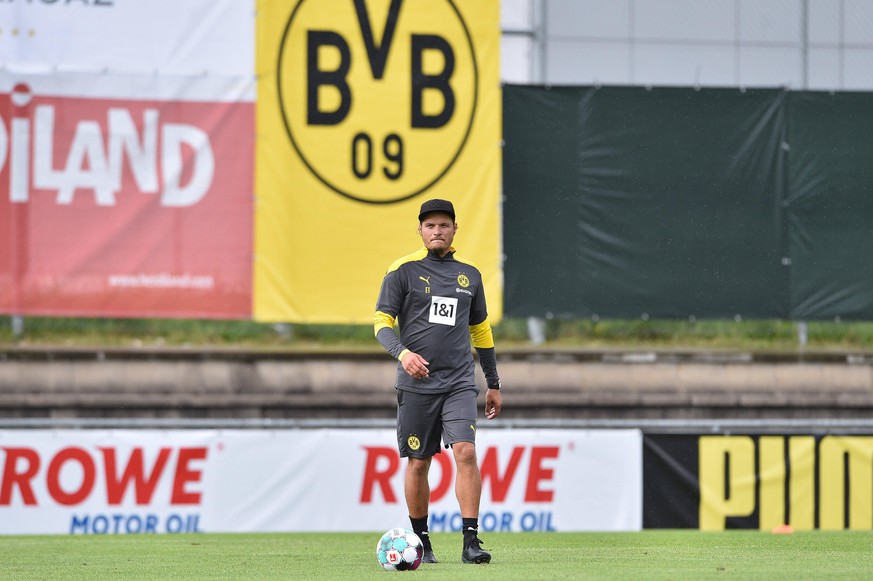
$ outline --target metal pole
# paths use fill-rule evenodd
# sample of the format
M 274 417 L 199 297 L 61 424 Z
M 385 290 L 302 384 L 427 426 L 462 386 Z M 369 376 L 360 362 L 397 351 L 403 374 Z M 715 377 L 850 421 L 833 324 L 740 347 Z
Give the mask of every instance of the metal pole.
M 803 0 L 802 4 L 801 21 L 801 49 L 802 71 L 802 90 L 809 90 L 809 0 Z
M 546 0 L 538 0 L 538 5 L 539 21 L 536 26 L 536 40 L 538 47 L 538 60 L 539 64 L 538 79 L 541 84 L 548 84 L 547 73 L 547 15 Z
M 798 343 L 801 350 L 805 348 L 808 342 L 808 327 L 806 321 L 798 321 L 797 326 L 797 333 Z
M 12 333 L 15 338 L 20 338 L 23 333 L 24 329 L 24 321 L 23 317 L 16 315 L 12 315 L 10 320 L 11 324 Z
M 528 317 L 527 322 L 528 336 L 531 343 L 535 345 L 540 345 L 544 343 L 546 339 L 546 323 L 543 318 L 535 317 Z

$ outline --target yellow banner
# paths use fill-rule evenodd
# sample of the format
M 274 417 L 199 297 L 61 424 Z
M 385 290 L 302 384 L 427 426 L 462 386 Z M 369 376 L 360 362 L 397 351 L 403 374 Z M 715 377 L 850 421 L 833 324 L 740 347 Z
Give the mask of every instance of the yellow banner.
M 501 99 L 499 84 L 499 0 L 259 0 L 257 40 L 258 101 L 257 106 L 254 314 L 256 320 L 308 323 L 371 323 L 381 280 L 392 260 L 422 247 L 416 230 L 419 205 L 432 197 L 454 201 L 459 228 L 454 244 L 459 254 L 475 262 L 484 275 L 491 322 L 498 321 L 502 313 L 502 254 L 500 225 Z

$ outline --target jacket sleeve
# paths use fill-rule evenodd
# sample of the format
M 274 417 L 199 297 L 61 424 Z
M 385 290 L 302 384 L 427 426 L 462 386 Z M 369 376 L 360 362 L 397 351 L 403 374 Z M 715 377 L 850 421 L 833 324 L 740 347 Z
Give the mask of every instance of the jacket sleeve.
M 477 353 L 481 367 L 485 376 L 487 386 L 500 386 L 500 379 L 497 370 L 497 366 L 495 349 L 493 348 L 477 348 Z
M 472 345 L 476 349 L 480 364 L 486 379 L 486 386 L 498 386 L 500 381 L 497 369 L 496 355 L 492 329 L 488 320 L 485 296 L 483 286 L 474 298 L 470 317 L 470 333 Z
M 376 306 L 374 321 L 374 331 L 376 338 L 389 354 L 396 359 L 401 359 L 406 349 L 398 337 L 394 330 L 395 321 L 401 307 L 404 293 L 402 287 L 402 281 L 396 269 L 388 272 L 383 280 Z
M 383 326 L 380 327 L 377 321 L 376 338 L 386 351 L 393 357 L 399 360 L 402 359 L 404 352 L 408 351 L 403 345 L 394 331 L 393 327 Z M 377 320 L 382 313 L 377 313 Z

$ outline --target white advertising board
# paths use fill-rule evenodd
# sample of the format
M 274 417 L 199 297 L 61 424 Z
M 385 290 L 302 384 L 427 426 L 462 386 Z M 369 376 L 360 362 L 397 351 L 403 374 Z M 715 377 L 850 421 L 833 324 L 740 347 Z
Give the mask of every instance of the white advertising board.
M 408 524 L 403 491 L 404 462 L 397 454 L 393 429 L 323 429 L 319 430 L 59 430 L 0 431 L 0 534 L 110 534 L 208 532 L 379 531 Z M 478 435 L 477 449 L 483 478 L 480 530 L 489 531 L 618 531 L 641 530 L 642 513 L 642 436 L 638 430 L 482 430 Z M 430 531 L 460 530 L 461 523 L 454 491 L 454 464 L 449 450 L 436 456 L 431 471 Z
M 0 91 L 9 91 L 8 83 L 27 82 L 36 93 L 60 96 L 170 99 L 187 98 L 202 100 L 227 99 L 252 101 L 254 97 L 254 60 L 255 8 L 253 0 L 185 0 L 181 10 L 178 0 L 94 0 L 88 2 L 76 1 L 0 2 L 0 22 L 4 31 L 0 37 Z

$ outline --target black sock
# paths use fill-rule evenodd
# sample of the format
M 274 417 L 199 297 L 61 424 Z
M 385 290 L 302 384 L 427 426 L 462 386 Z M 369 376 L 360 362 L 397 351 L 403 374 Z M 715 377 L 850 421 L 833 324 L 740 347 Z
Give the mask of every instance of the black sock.
M 478 530 L 478 518 L 462 518 L 462 527 L 464 538 L 465 544 L 472 538 L 477 536 Z
M 417 518 L 409 517 L 413 532 L 421 539 L 424 546 L 429 548 L 430 542 L 428 528 L 428 515 L 423 516 L 425 517 Z

